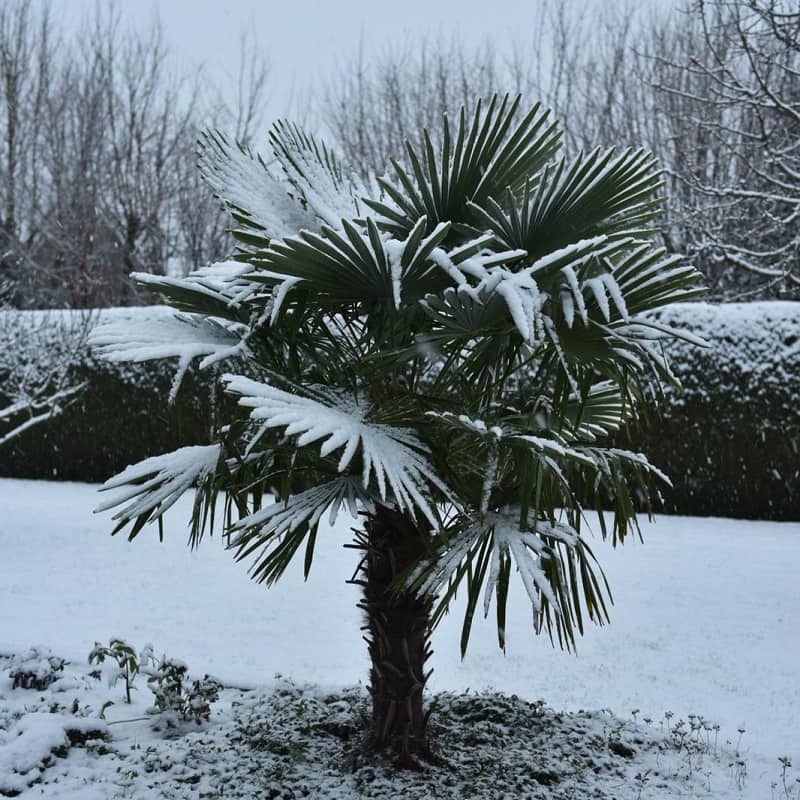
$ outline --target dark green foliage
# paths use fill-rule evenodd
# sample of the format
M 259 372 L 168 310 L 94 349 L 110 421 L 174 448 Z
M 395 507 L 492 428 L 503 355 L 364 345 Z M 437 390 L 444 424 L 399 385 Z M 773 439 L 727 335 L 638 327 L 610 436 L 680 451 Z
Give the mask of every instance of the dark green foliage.
M 659 413 L 621 438 L 621 444 L 647 453 L 651 461 L 670 476 L 674 487 L 662 489 L 663 500 L 655 508 L 670 513 L 800 521 L 800 302 L 766 302 L 750 304 L 705 304 L 679 305 L 659 312 L 658 318 L 668 324 L 680 317 L 682 325 L 709 340 L 709 349 L 694 348 L 676 340 L 666 348 L 674 369 L 684 387 L 682 393 L 669 388 Z
M 669 513 L 783 520 L 800 520 L 800 418 L 795 401 L 800 395 L 800 303 L 761 304 L 744 307 L 746 314 L 738 326 L 729 323 L 714 333 L 714 320 L 726 314 L 731 321 L 730 305 L 693 304 L 674 308 L 664 320 L 678 322 L 711 341 L 707 350 L 676 341 L 669 346 L 670 361 L 684 386 L 682 393 L 666 387 L 667 403 L 616 438 L 621 447 L 650 454 L 650 461 L 671 477 L 673 488 L 661 485 L 655 510 Z M 90 385 L 80 399 L 57 418 L 30 430 L 4 449 L 0 458 L 0 475 L 7 477 L 99 481 L 156 451 L 208 441 L 207 422 L 213 389 L 211 373 L 190 369 L 174 406 L 165 404 L 174 372 L 172 361 L 116 365 L 87 357 L 77 368 Z
M 31 689 L 39 691 L 43 691 L 62 676 L 63 669 L 68 662 L 64 659 L 54 655 L 48 648 L 33 647 L 23 653 L 12 655 L 10 661 L 9 675 L 12 689 Z
M 213 375 L 190 367 L 174 405 L 166 403 L 174 375 L 174 362 L 169 361 L 116 365 L 94 359 L 88 355 L 74 369 L 78 381 L 86 381 L 87 385 L 81 396 L 58 416 L 24 432 L 5 447 L 0 455 L 0 476 L 9 477 L 99 482 L 161 448 L 176 448 L 186 443 L 203 443 L 208 441 Z

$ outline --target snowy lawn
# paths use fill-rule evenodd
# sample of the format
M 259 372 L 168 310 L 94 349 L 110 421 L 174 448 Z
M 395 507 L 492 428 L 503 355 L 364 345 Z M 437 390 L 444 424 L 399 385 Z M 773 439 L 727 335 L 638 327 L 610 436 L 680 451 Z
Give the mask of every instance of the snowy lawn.
M 530 700 L 541 698 L 555 711 L 609 710 L 628 723 L 630 735 L 649 742 L 630 717 L 649 718 L 656 740 L 666 711 L 676 720 L 696 713 L 721 726 L 720 743 L 741 741 L 747 772 L 743 790 L 737 788 L 727 760 L 717 765 L 711 794 L 703 794 L 703 771 L 687 796 L 785 798 L 778 757 L 789 756 L 796 766 L 787 771 L 792 799 L 799 795 L 800 737 L 800 645 L 797 620 L 800 613 L 800 524 L 662 517 L 644 527 L 645 545 L 632 540 L 616 552 L 598 539 L 593 546 L 607 573 L 615 599 L 610 627 L 588 630 L 575 657 L 552 649 L 545 638 L 531 635 L 529 604 L 520 596 L 510 598 L 507 654 L 497 650 L 493 620 L 476 621 L 467 657 L 461 662 L 458 650 L 460 616 L 457 608 L 435 634 L 431 691 L 492 689 Z M 93 485 L 0 480 L 0 654 L 18 652 L 40 643 L 73 662 L 70 681 L 81 681 L 93 642 L 120 635 L 138 648 L 151 641 L 156 650 L 187 661 L 192 674 L 212 673 L 229 686 L 272 688 L 276 672 L 333 691 L 365 681 L 367 668 L 354 587 L 343 584 L 353 571 L 354 553 L 342 548 L 352 521 L 344 516 L 320 538 L 308 586 L 303 584 L 299 564 L 272 590 L 252 584 L 215 537 L 193 554 L 185 546 L 189 498 L 167 515 L 166 542 L 159 544 L 156 530 L 147 530 L 133 543 L 109 536 L 109 516 L 90 514 L 100 500 Z M 661 797 L 667 791 L 616 776 L 620 797 Z M 586 716 L 562 717 L 588 730 L 593 725 L 612 731 L 613 723 Z M 90 692 L 94 704 L 103 697 L 120 699 L 121 689 L 103 686 Z M 109 720 L 125 717 L 125 709 L 119 703 L 107 711 Z M 0 671 L 0 698 L 10 696 L 10 683 Z M 62 779 L 62 797 L 114 796 L 76 792 L 70 796 Z M 229 709 L 235 698 L 224 692 L 220 707 Z M 229 710 L 220 717 L 234 724 Z

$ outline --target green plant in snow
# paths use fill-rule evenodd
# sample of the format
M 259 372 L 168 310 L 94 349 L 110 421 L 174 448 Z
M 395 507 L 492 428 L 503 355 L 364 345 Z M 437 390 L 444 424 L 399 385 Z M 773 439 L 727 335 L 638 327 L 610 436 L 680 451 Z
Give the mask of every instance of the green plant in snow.
M 115 493 L 100 509 L 117 507 L 115 532 L 129 525 L 131 539 L 193 486 L 196 492 L 190 539 L 193 546 L 214 526 L 216 497 L 225 496 L 223 529 L 237 558 L 250 561 L 252 578 L 270 585 L 298 553 L 310 571 L 321 518 L 345 507 L 365 520 L 355 539 L 371 667 L 370 749 L 396 753 L 399 764 L 411 766 L 428 753 L 423 695 L 430 635 L 461 586 L 467 597 L 461 645 L 465 651 L 476 611 L 494 606 L 500 647 L 505 646 L 506 608 L 511 575 L 518 573 L 531 604 L 533 627 L 568 648 L 588 621 L 606 622 L 611 593 L 584 535 L 584 508 L 609 508 L 600 514 L 601 534 L 621 543 L 636 526 L 637 497 L 646 501 L 652 479 L 665 479 L 642 455 L 603 445 L 604 439 L 637 414 L 653 381 L 672 380 L 660 343 L 683 333 L 648 317 L 650 310 L 697 295 L 697 272 L 657 245 L 662 181 L 655 157 L 642 150 L 595 150 L 571 160 L 558 156 L 560 131 L 548 111 L 537 106 L 523 113 L 517 100 L 495 97 L 443 125 L 442 148 L 410 146 L 387 174 L 364 185 L 329 148 L 296 126 L 281 122 L 271 128 L 266 158 L 213 133 L 202 141 L 201 171 L 232 216 L 238 247 L 231 260 L 180 279 L 142 274 L 134 276 L 175 308 L 175 315 L 144 324 L 112 323 L 94 331 L 93 344 L 114 361 L 178 357 L 180 374 L 194 357 L 204 368 L 226 360 L 222 384 L 232 402 L 220 408 L 215 441 L 142 461 L 105 483 Z
M 127 704 L 131 703 L 131 691 L 136 677 L 140 670 L 140 665 L 133 647 L 120 638 L 112 637 L 108 646 L 103 646 L 100 642 L 96 642 L 88 657 L 89 664 L 97 663 L 101 664 L 108 658 L 116 663 L 117 668 L 111 672 L 108 678 L 109 686 L 113 687 L 122 678 L 125 688 L 125 700 Z
M 141 671 L 148 676 L 147 683 L 154 696 L 153 707 L 147 712 L 156 715 L 159 726 L 162 722 L 167 728 L 177 728 L 181 722 L 193 721 L 199 725 L 210 718 L 211 704 L 218 700 L 221 683 L 207 675 L 200 679 L 189 681 L 187 665 L 180 660 L 163 656 L 159 659 L 155 657 L 151 647 L 146 646 L 141 655 Z

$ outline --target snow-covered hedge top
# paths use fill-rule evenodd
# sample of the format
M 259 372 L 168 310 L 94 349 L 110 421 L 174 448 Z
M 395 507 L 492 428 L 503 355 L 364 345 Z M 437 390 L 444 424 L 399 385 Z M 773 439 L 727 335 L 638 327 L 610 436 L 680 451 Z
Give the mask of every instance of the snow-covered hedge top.
M 800 301 L 766 301 L 764 302 L 716 304 L 703 302 L 677 303 L 655 312 L 658 320 L 674 327 L 689 330 L 708 341 L 712 347 L 705 350 L 679 340 L 672 341 L 667 345 L 672 368 L 684 385 L 683 400 L 695 396 L 730 395 L 742 402 L 751 402 L 769 396 L 781 397 L 784 401 L 800 396 Z M 53 339 L 62 335 L 64 327 L 77 327 L 90 312 L 90 325 L 129 320 L 138 327 L 146 327 L 148 321 L 161 325 L 176 312 L 168 306 L 153 306 L 99 309 L 91 312 L 63 309 L 48 311 L 0 310 L 0 354 L 9 359 L 9 345 L 23 346 L 28 341 L 39 349 L 42 337 L 52 328 Z M 41 335 L 28 339 L 24 332 L 35 330 Z
M 111 321 L 146 326 L 170 320 L 176 311 L 166 306 L 145 306 L 86 310 L 69 309 L 35 310 L 0 309 L 0 376 L 22 370 L 32 374 L 46 374 L 50 371 L 87 365 L 90 369 L 98 363 L 86 342 L 87 334 L 99 324 Z M 113 370 L 127 381 L 134 383 L 141 382 L 147 371 L 130 364 L 114 365 Z M 6 394 L 4 386 L 0 383 L 0 400 Z
M 790 423 L 793 413 L 795 427 L 799 426 L 798 399 L 800 395 L 800 301 L 766 301 L 764 302 L 716 304 L 702 302 L 680 303 L 664 308 L 657 313 L 659 321 L 689 330 L 707 340 L 711 346 L 706 350 L 694 347 L 678 340 L 669 343 L 668 350 L 672 369 L 685 387 L 682 396 L 673 398 L 676 403 L 694 398 L 720 400 L 747 405 L 766 400 L 770 401 L 769 411 L 754 405 L 750 413 L 775 416 L 779 404 L 788 413 L 785 422 Z
M 175 310 L 165 305 L 149 305 L 147 306 L 113 307 L 96 309 L 47 309 L 25 310 L 9 308 L 0 308 L 0 323 L 11 319 L 16 320 L 19 324 L 29 326 L 36 326 L 47 322 L 72 324 L 84 319 L 88 316 L 99 321 L 115 321 L 128 318 L 135 319 L 173 314 Z

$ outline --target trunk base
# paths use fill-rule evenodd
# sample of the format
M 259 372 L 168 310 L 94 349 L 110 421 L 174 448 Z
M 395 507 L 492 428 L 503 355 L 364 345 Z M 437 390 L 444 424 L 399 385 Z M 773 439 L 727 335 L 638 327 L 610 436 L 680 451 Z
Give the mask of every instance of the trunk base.
M 430 549 L 428 531 L 419 527 L 414 520 L 394 510 L 380 506 L 368 518 L 365 532 L 359 539 L 359 545 L 365 552 L 361 565 L 361 581 L 365 593 L 359 604 L 367 619 L 364 627 L 371 660 L 370 686 L 372 713 L 367 742 L 367 751 L 394 756 L 399 769 L 421 769 L 421 761 L 435 760 L 430 750 L 426 731 L 428 715 L 423 708 L 423 690 L 431 671 L 425 673 L 425 663 L 432 653 L 428 639 L 428 626 L 433 598 L 396 590 L 393 585 L 396 578 Z

